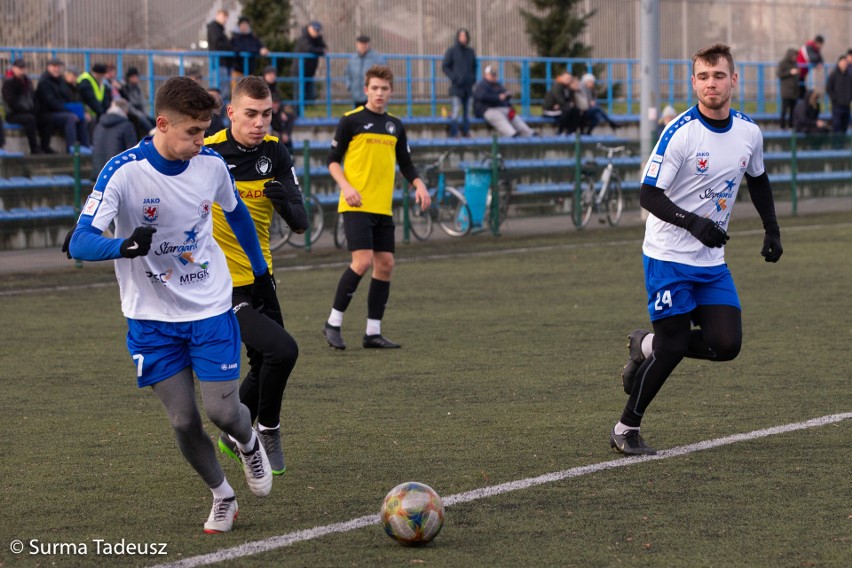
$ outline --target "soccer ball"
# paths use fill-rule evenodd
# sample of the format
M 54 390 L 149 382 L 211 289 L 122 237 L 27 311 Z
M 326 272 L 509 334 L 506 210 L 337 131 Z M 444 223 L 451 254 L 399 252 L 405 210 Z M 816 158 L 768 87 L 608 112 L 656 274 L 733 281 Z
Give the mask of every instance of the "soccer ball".
M 418 482 L 406 482 L 397 486 L 388 493 L 383 502 L 380 514 L 382 523 L 387 534 L 394 539 L 404 544 L 415 545 L 428 543 L 439 533 L 443 525 L 444 509 L 440 496 L 429 486 Z

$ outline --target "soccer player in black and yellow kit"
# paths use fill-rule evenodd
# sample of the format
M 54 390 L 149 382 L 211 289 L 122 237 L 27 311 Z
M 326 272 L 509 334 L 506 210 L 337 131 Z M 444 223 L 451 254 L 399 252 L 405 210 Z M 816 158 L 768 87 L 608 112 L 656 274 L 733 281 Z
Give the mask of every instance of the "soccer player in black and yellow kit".
M 302 233 L 308 226 L 307 216 L 290 154 L 278 138 L 268 135 L 272 112 L 272 97 L 266 82 L 259 76 L 246 76 L 236 83 L 227 111 L 231 126 L 204 139 L 205 145 L 219 153 L 227 163 L 241 198 L 251 214 L 267 264 L 272 268 L 272 260 L 269 248 L 269 230 L 273 214 L 280 214 L 295 233 Z M 241 384 L 239 394 L 241 402 L 247 406 L 267 453 L 274 474 L 281 475 L 286 470 L 280 438 L 280 414 L 283 394 L 289 377 L 298 357 L 298 346 L 284 327 L 281 309 L 276 297 L 259 305 L 253 305 L 250 293 L 253 278 L 249 261 L 226 222 L 221 208 L 213 206 L 213 235 L 224 252 L 233 281 L 233 306 L 250 361 L 250 370 Z M 220 450 L 239 460 L 231 440 L 223 434 L 219 440 Z
M 394 264 L 395 228 L 392 215 L 393 190 L 396 163 L 403 175 L 415 188 L 417 201 L 423 209 L 429 209 L 431 198 L 412 161 L 403 124 L 398 118 L 385 111 L 392 90 L 393 74 L 388 66 L 375 65 L 365 73 L 366 104 L 345 114 L 339 122 L 328 158 L 329 172 L 342 190 L 337 211 L 343 214 L 344 229 L 353 260 L 339 281 L 331 313 L 322 331 L 331 346 L 337 349 L 346 349 L 341 333 L 343 315 L 364 274 L 372 265 L 372 277 L 367 299 L 368 317 L 363 344 L 364 348 L 397 348 L 401 346 L 381 336 L 381 322 L 389 296 L 390 282 Z

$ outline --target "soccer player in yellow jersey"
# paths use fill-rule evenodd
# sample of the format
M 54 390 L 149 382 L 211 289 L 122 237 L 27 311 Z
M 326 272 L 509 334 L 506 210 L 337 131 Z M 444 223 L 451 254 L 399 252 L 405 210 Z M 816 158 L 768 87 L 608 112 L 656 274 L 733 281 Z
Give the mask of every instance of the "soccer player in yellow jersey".
M 330 345 L 337 349 L 346 349 L 341 333 L 343 315 L 364 274 L 372 265 L 372 276 L 367 300 L 368 316 L 363 344 L 364 348 L 399 348 L 399 344 L 390 341 L 381 335 L 381 322 L 389 296 L 391 277 L 394 265 L 395 229 L 392 214 L 392 205 L 395 168 L 397 163 L 402 174 L 415 188 L 417 201 L 423 209 L 428 209 L 431 201 L 428 191 L 412 162 L 404 127 L 400 119 L 386 112 L 393 85 L 393 76 L 389 66 L 375 65 L 365 73 L 365 91 L 367 103 L 345 114 L 338 124 L 328 159 L 329 172 L 342 191 L 337 211 L 343 214 L 344 229 L 352 260 L 338 283 L 332 310 L 322 332 Z
M 227 163 L 239 194 L 251 214 L 266 262 L 272 268 L 272 260 L 269 248 L 269 230 L 273 215 L 280 214 L 295 232 L 302 233 L 308 226 L 307 216 L 290 155 L 283 143 L 268 134 L 272 115 L 272 98 L 267 83 L 259 76 L 245 76 L 236 83 L 227 111 L 231 126 L 204 139 L 205 145 L 219 153 Z M 213 236 L 224 252 L 233 281 L 233 307 L 248 354 L 250 369 L 240 386 L 240 401 L 250 409 L 252 423 L 257 422 L 257 431 L 267 453 L 274 474 L 281 475 L 286 469 L 280 438 L 280 415 L 284 391 L 290 374 L 298 357 L 298 346 L 284 327 L 282 313 L 277 297 L 265 300 L 262 305 L 253 304 L 250 294 L 252 275 L 247 256 L 240 247 L 220 208 L 213 206 Z M 239 459 L 232 440 L 223 434 L 219 440 L 219 447 L 226 455 Z

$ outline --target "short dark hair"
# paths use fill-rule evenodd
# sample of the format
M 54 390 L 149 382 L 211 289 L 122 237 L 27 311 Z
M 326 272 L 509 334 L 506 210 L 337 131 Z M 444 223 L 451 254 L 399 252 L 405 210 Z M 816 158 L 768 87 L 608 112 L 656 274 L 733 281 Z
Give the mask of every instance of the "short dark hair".
M 365 79 L 364 86 L 368 86 L 370 78 L 376 78 L 388 81 L 393 88 L 393 73 L 389 66 L 385 65 L 374 65 L 369 68 L 365 74 Z
M 717 43 L 702 49 L 695 53 L 692 59 L 692 63 L 693 75 L 696 61 L 701 61 L 706 63 L 711 66 L 717 66 L 720 59 L 724 59 L 729 63 L 730 71 L 733 75 L 734 69 L 734 64 L 733 57 L 730 50 L 730 47 L 725 44 Z
M 252 75 L 248 75 L 241 78 L 236 84 L 233 90 L 232 97 L 234 100 L 240 96 L 246 96 L 252 99 L 261 100 L 271 96 L 271 92 L 268 85 L 263 77 Z
M 212 95 L 203 87 L 191 78 L 181 76 L 169 78 L 160 88 L 155 95 L 155 112 L 157 116 L 171 113 L 177 113 L 199 121 L 211 120 L 212 112 L 218 106 Z
M 821 35 L 816 35 L 814 39 L 815 42 L 818 43 L 824 44 L 825 42 L 824 37 Z
M 369 36 L 365 35 L 358 35 L 360 36 L 356 37 L 356 42 L 363 43 L 370 43 L 371 40 Z

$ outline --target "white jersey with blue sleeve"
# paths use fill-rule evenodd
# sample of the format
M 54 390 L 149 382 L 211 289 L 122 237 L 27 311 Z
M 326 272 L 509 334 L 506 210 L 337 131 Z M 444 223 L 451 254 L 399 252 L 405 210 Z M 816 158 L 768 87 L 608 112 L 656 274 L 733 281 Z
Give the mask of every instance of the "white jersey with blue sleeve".
M 105 231 L 113 221 L 115 238 L 127 239 L 139 225 L 157 228 L 149 254 L 132 259 L 121 258 L 114 260 L 124 316 L 131 319 L 176 322 L 195 321 L 222 314 L 231 308 L 232 281 L 224 255 L 212 235 L 212 205 L 216 201 L 229 213 L 237 207 L 239 199 L 225 161 L 214 151 L 204 148 L 199 155 L 188 161 L 168 161 L 157 152 L 151 138 L 145 138 L 136 146 L 112 158 L 101 171 L 77 223 L 82 226 L 88 224 L 100 231 Z
M 740 184 L 745 174 L 756 177 L 764 172 L 763 139 L 759 127 L 744 114 L 732 110 L 730 124 L 724 128 L 716 128 L 704 121 L 695 105 L 672 121 L 660 137 L 644 170 L 643 183 L 660 188 L 679 208 L 713 220 L 723 231 L 727 229 Z M 713 266 L 724 264 L 724 248 L 709 248 L 684 229 L 663 221 L 651 214 L 647 219 L 643 251 L 647 257 L 695 266 Z

